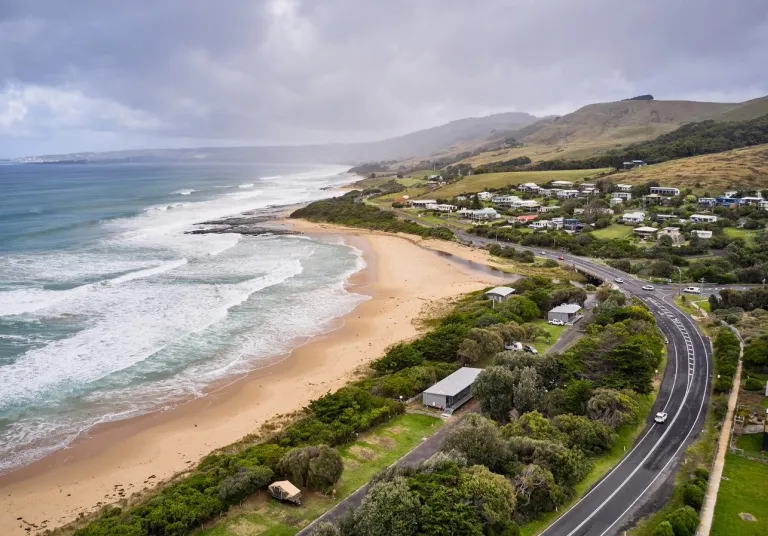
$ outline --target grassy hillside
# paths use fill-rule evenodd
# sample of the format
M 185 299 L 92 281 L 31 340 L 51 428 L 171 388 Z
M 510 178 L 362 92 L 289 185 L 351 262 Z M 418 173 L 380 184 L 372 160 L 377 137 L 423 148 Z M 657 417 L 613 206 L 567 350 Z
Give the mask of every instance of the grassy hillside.
M 474 166 L 526 156 L 535 161 L 562 159 L 569 160 L 581 159 L 632 144 L 649 140 L 673 131 L 684 124 L 711 119 L 718 121 L 741 121 L 753 119 L 768 113 L 768 96 L 743 103 L 717 103 L 682 101 L 623 101 L 588 105 L 572 113 L 555 119 L 547 118 L 522 128 L 512 135 L 524 143 L 524 147 L 498 151 L 486 151 L 464 160 Z
M 491 173 L 470 176 L 453 183 L 432 191 L 421 197 L 438 198 L 448 198 L 465 193 L 473 193 L 489 189 L 499 189 L 511 185 L 516 185 L 528 182 L 540 184 L 555 180 L 579 181 L 609 171 L 609 168 L 603 169 L 557 171 Z
M 669 161 L 618 174 L 613 176 L 614 182 L 623 182 L 634 184 L 647 182 L 651 180 L 681 188 L 690 187 L 703 191 L 708 190 L 713 194 L 730 189 L 738 189 L 743 187 L 760 188 L 768 188 L 768 143 L 719 153 Z

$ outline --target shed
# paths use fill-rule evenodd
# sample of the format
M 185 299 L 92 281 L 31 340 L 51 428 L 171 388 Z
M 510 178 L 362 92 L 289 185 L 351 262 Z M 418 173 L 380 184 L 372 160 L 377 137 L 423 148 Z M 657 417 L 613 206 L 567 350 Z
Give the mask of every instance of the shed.
M 455 410 L 472 398 L 471 387 L 477 377 L 483 370 L 478 368 L 462 367 L 453 373 L 424 391 L 422 396 L 423 404 L 430 407 Z
M 578 319 L 578 313 L 581 309 L 580 304 L 562 304 L 550 310 L 548 314 L 548 320 L 560 320 L 566 323 L 571 323 Z
M 292 502 L 301 505 L 301 491 L 288 480 L 283 481 L 277 481 L 269 485 L 268 488 L 272 496 L 279 500 Z
M 487 292 L 486 291 L 486 296 L 493 301 L 499 303 L 506 301 L 511 295 L 515 293 L 515 289 L 510 287 L 503 287 L 496 287 Z

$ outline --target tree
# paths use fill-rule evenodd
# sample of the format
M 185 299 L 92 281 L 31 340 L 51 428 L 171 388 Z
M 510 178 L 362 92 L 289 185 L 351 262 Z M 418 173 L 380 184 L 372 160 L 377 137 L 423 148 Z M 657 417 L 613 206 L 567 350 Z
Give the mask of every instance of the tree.
M 660 523 L 654 530 L 652 536 L 675 536 L 674 531 L 670 522 L 665 520 Z
M 318 525 L 312 532 L 312 536 L 340 536 L 339 530 L 332 524 L 328 522 L 323 522 Z
M 237 503 L 242 501 L 246 497 L 261 488 L 266 486 L 273 479 L 273 471 L 268 467 L 259 465 L 254 467 L 241 467 L 235 475 L 226 477 L 219 485 L 218 495 L 221 500 L 226 503 Z
M 537 318 L 541 315 L 541 311 L 536 304 L 530 299 L 524 296 L 510 296 L 507 300 L 500 304 L 498 308 L 499 312 L 511 319 L 521 322 L 529 322 Z
M 398 371 L 408 367 L 419 365 L 424 361 L 423 355 L 415 348 L 411 344 L 401 343 L 389 349 L 385 355 L 372 363 L 372 368 L 378 372 L 385 373 L 389 373 Z
M 339 479 L 343 470 L 343 462 L 339 453 L 334 449 L 325 445 L 291 449 L 281 461 L 279 466 L 280 470 L 291 482 L 300 487 L 327 492 Z
M 476 465 L 462 472 L 458 485 L 459 493 L 474 504 L 480 517 L 486 525 L 495 528 L 503 528 L 511 522 L 516 503 L 515 490 L 507 479 L 490 471 L 486 467 Z
M 479 401 L 483 412 L 500 422 L 506 422 L 509 417 L 509 413 L 514 406 L 514 393 L 516 377 L 508 368 L 500 366 L 490 366 L 483 370 L 477 377 L 471 389 L 473 397 Z
M 503 467 L 506 461 L 505 448 L 498 428 L 494 422 L 480 414 L 469 414 L 461 424 L 454 427 L 449 431 L 442 445 L 442 450 L 447 451 L 455 450 L 466 458 L 468 463 L 472 465 L 483 465 L 491 469 Z
M 695 509 L 696 511 L 700 510 L 704 500 L 705 490 L 701 487 L 694 483 L 688 483 L 684 489 L 684 500 L 685 504 Z
M 587 405 L 594 392 L 594 387 L 592 382 L 588 380 L 573 380 L 566 385 L 564 392 L 564 397 L 562 409 L 563 413 L 571 413 L 579 415 L 584 415 L 587 411 Z
M 513 402 L 516 409 L 521 413 L 531 411 L 537 408 L 544 396 L 545 392 L 541 384 L 541 380 L 535 368 L 533 367 L 525 367 L 519 370 L 519 378 L 515 385 Z
M 522 415 L 517 419 L 511 423 L 503 427 L 501 431 L 503 437 L 521 436 L 536 439 L 564 442 L 565 436 L 552 422 L 537 411 L 532 411 Z
M 396 534 L 406 536 L 418 534 L 420 503 L 416 494 L 411 491 L 405 478 L 398 477 L 391 481 L 380 482 L 372 486 L 366 495 L 358 511 L 358 519 L 356 525 L 356 533 L 360 536 L 390 536 Z
M 515 491 L 517 502 L 518 519 L 522 522 L 535 518 L 539 513 L 553 511 L 555 507 L 564 501 L 564 495 L 561 489 L 556 483 L 551 472 L 535 464 L 528 464 L 516 475 L 513 481 L 513 487 Z
M 611 428 L 615 430 L 625 425 L 638 422 L 640 414 L 640 410 L 637 404 L 628 394 L 612 389 L 601 388 L 596 390 L 587 405 L 587 414 L 590 419 L 595 420 L 599 420 Z
M 465 365 L 477 363 L 479 361 L 485 356 L 482 345 L 473 339 L 467 338 L 462 341 L 458 348 L 457 353 L 461 364 Z
M 553 425 L 561 432 L 565 434 L 564 444 L 570 448 L 577 448 L 588 455 L 599 455 L 609 450 L 618 438 L 611 428 L 599 421 L 593 421 L 583 416 L 565 414 L 556 416 L 553 420 Z
M 699 522 L 699 518 L 695 510 L 689 506 L 685 506 L 685 507 L 677 509 L 668 516 L 668 520 L 674 532 L 675 536 L 695 536 Z

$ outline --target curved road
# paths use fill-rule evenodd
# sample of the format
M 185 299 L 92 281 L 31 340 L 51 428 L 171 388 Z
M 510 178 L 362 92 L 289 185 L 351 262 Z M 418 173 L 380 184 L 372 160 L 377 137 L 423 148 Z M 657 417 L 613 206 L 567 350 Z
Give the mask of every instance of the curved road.
M 660 392 L 645 431 L 617 466 L 600 481 L 574 506 L 540 534 L 544 536 L 604 536 L 616 534 L 634 521 L 639 510 L 650 501 L 663 484 L 674 477 L 687 447 L 697 436 L 704 424 L 712 374 L 711 345 L 693 320 L 673 303 L 674 287 L 652 291 L 642 291 L 642 285 L 647 284 L 619 271 L 582 257 L 549 252 L 548 257 L 560 256 L 562 262 L 608 282 L 620 276 L 625 282 L 619 286 L 626 294 L 637 296 L 649 306 L 667 340 L 668 364 Z M 666 424 L 656 424 L 651 417 L 661 410 L 669 414 Z M 491 243 L 470 235 L 461 237 L 477 243 Z M 543 250 L 513 245 L 541 255 Z

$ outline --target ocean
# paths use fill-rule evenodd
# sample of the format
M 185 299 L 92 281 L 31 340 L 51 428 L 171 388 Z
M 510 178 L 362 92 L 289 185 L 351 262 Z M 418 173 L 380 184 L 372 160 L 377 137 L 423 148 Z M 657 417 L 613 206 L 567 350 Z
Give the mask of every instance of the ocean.
M 349 277 L 365 267 L 361 252 L 343 243 L 298 236 L 215 234 L 185 235 L 197 222 L 332 196 L 330 189 L 350 181 L 344 167 L 211 163 L 184 164 L 0 165 L 0 474 L 16 469 L 70 444 L 97 425 L 168 408 L 275 360 L 308 338 L 334 328 L 342 317 L 367 298 L 346 289 Z

